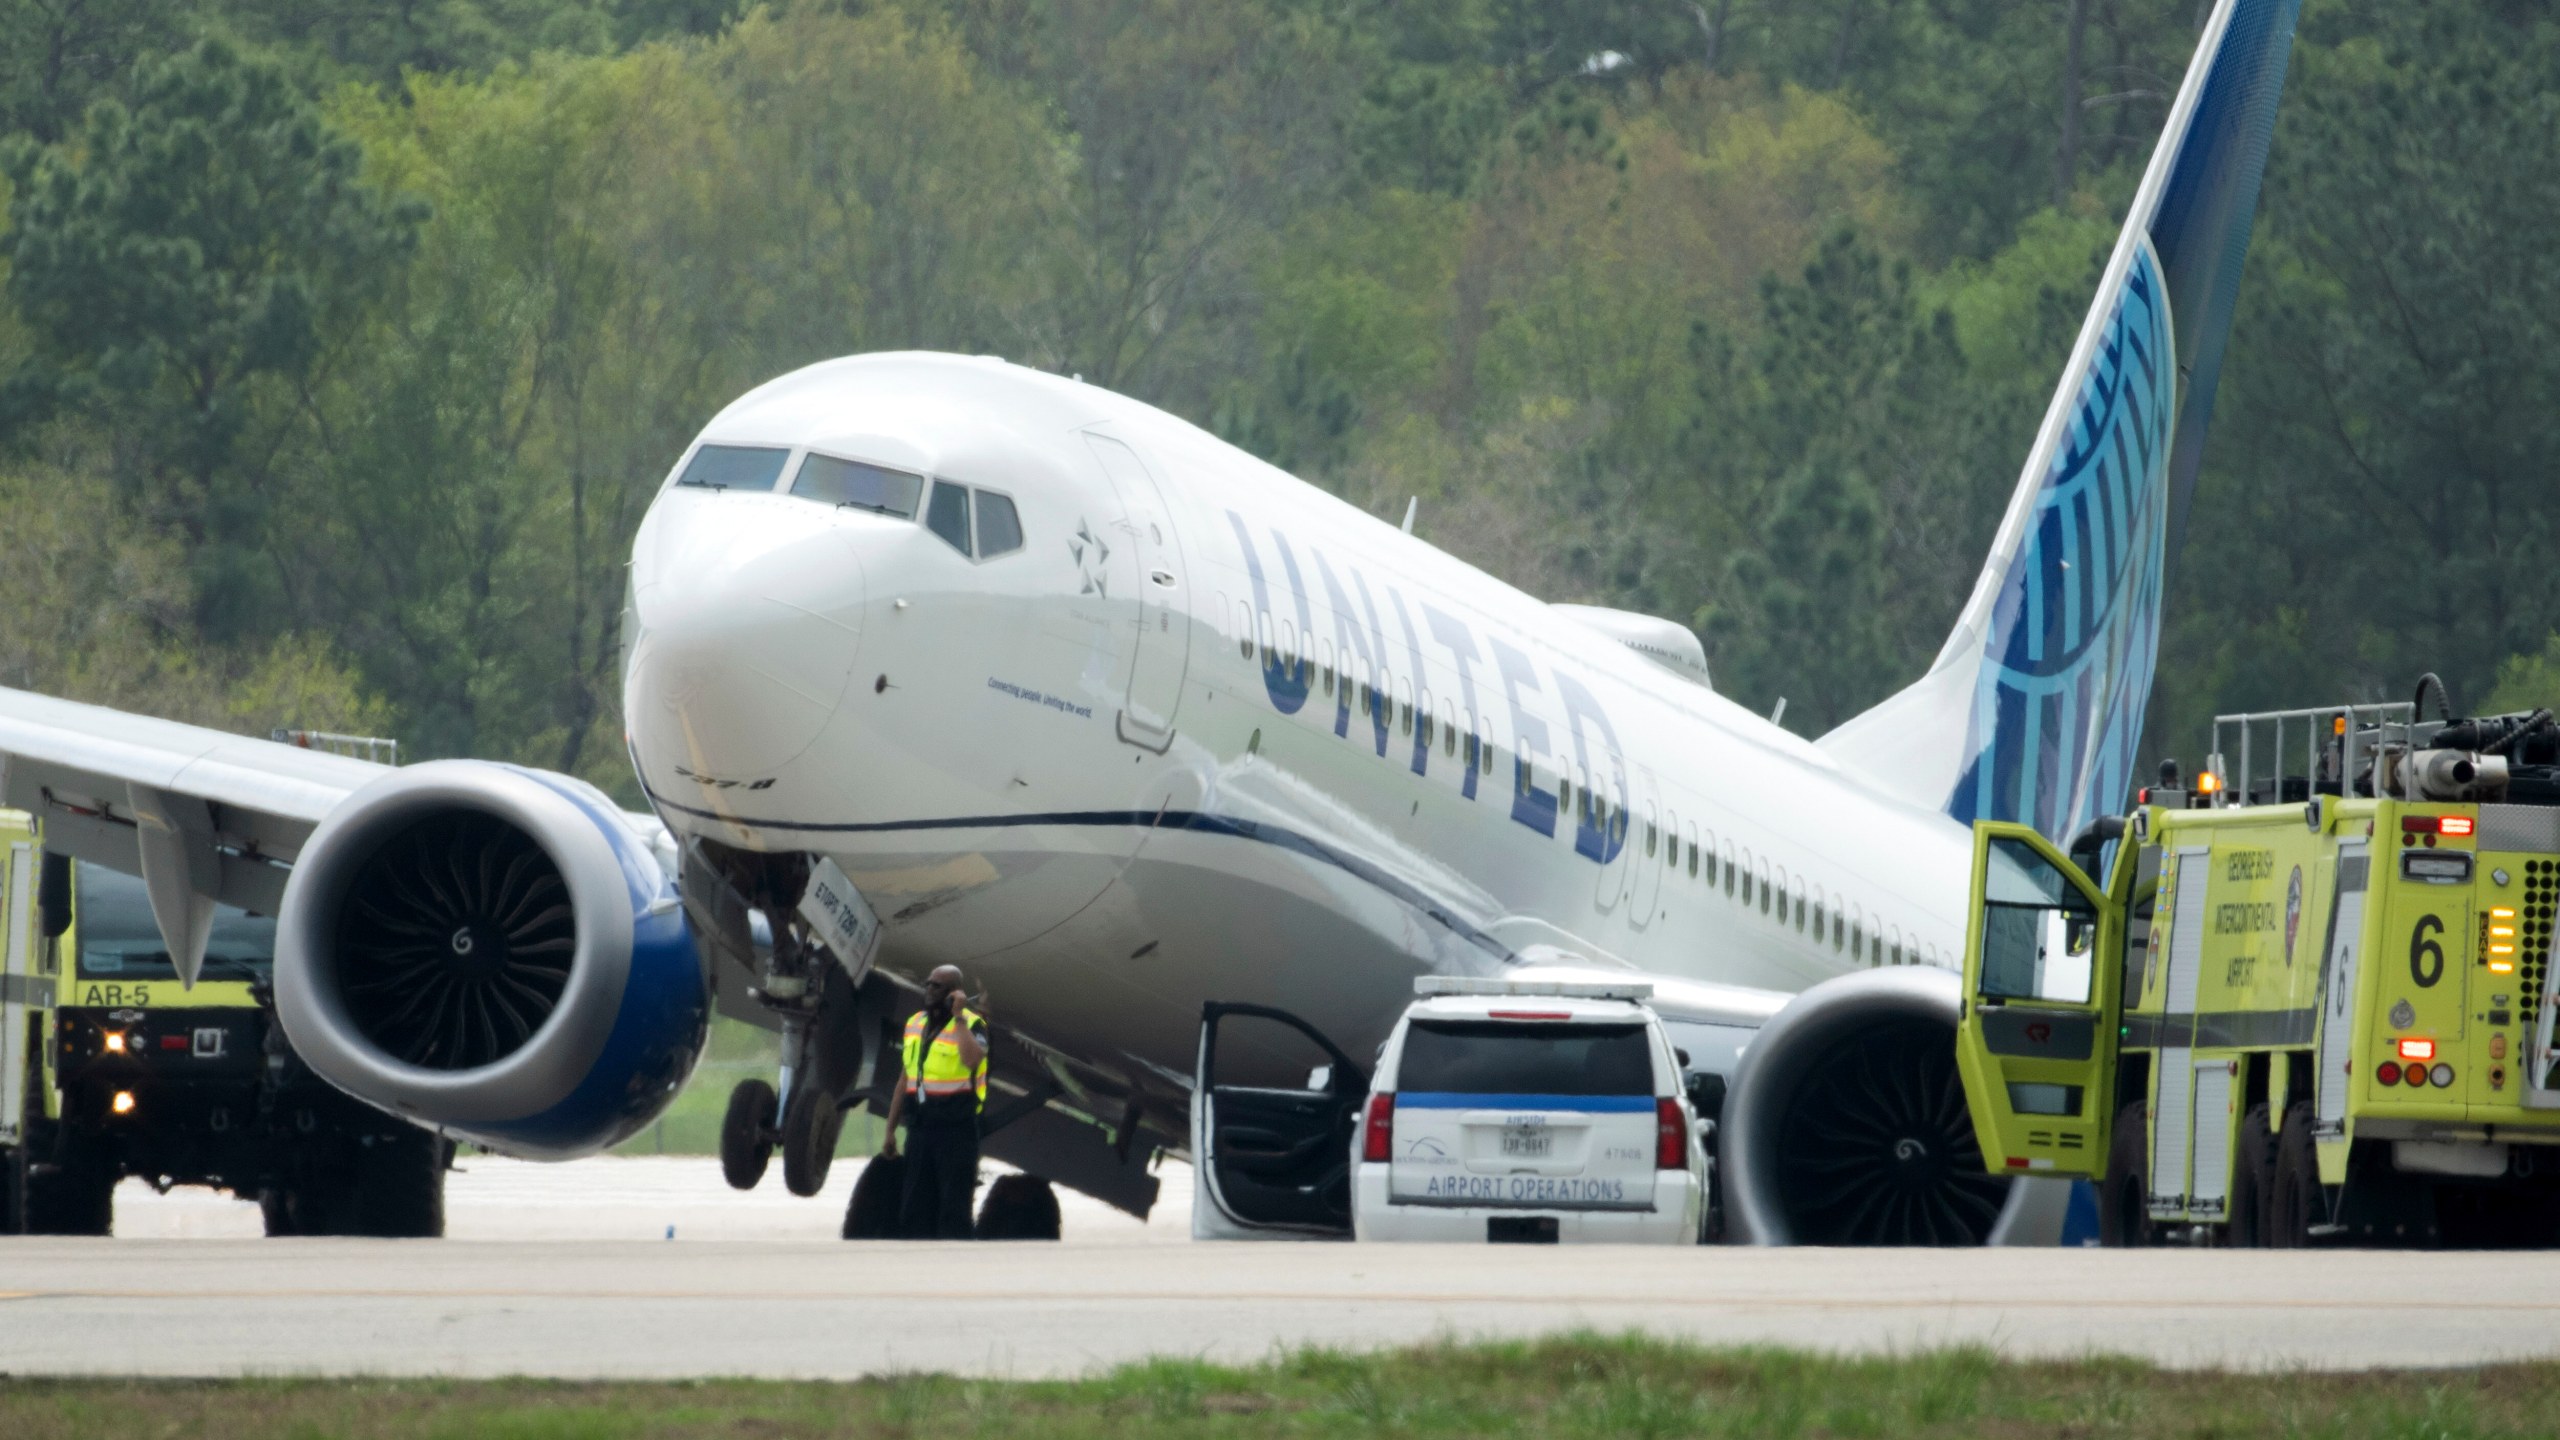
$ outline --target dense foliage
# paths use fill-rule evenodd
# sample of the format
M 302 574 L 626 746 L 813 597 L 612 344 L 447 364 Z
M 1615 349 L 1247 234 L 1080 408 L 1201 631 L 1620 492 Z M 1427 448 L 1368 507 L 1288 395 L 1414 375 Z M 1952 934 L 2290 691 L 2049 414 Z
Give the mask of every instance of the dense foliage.
M 1000 353 L 1148 398 L 1383 514 L 1420 495 L 1423 534 L 1538 594 L 1654 610 L 1698 625 L 1723 691 L 1818 734 L 1916 675 L 1969 587 L 2206 9 L 2198 0 L 868 0 L 469 0 L 390 8 L 273 0 L 0 0 L 0 680 L 224 724 L 396 730 L 416 754 L 475 753 L 564 767 L 622 788 L 615 660 L 625 544 L 649 493 L 694 428 L 747 385 L 820 357 L 897 346 Z M 2445 7 L 2308 0 L 2220 407 L 2172 593 L 2152 744 L 2191 751 L 2212 709 L 2393 696 L 2433 667 L 2467 700 L 2560 675 L 2560 495 L 2541 459 L 2560 432 L 2560 282 L 2538 252 L 2560 209 L 2560 25 L 2525 0 Z

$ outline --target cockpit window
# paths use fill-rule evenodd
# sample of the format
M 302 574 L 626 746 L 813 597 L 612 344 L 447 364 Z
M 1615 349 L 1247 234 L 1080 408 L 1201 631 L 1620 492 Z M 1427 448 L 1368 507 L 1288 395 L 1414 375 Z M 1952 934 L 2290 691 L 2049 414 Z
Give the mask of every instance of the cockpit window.
M 926 526 L 965 556 L 971 554 L 968 493 L 963 487 L 945 482 L 937 482 L 933 487 L 926 517 Z
M 815 453 L 804 458 L 789 493 L 834 505 L 848 506 L 912 520 L 924 485 L 921 476 Z
M 687 486 L 763 491 L 773 491 L 790 453 L 789 449 L 705 444 L 700 446 L 676 483 Z
M 980 558 L 989 558 L 1021 549 L 1023 536 L 1015 503 L 1008 497 L 981 489 L 975 493 L 978 551 Z

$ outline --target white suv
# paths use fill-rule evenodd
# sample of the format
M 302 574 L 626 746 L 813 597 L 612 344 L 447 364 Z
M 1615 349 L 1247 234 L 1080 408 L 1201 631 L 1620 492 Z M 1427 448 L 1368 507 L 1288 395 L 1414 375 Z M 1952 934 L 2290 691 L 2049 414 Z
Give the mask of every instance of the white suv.
M 1428 978 L 1417 983 L 1418 998 L 1390 1034 L 1353 1139 L 1352 1221 L 1360 1240 L 1508 1242 L 1695 1243 L 1701 1238 L 1710 1163 L 1683 1083 L 1681 1062 L 1641 984 L 1516 983 Z

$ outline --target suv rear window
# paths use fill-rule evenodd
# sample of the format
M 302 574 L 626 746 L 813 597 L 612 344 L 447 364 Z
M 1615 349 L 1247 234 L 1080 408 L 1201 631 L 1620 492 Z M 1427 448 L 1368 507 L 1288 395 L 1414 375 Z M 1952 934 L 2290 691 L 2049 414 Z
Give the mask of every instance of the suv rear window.
M 1538 1094 L 1580 1096 L 1652 1095 L 1654 1083 L 1647 1026 L 1637 1024 L 1417 1020 L 1409 1026 L 1398 1064 L 1397 1089 L 1406 1092 L 1474 1094 Z

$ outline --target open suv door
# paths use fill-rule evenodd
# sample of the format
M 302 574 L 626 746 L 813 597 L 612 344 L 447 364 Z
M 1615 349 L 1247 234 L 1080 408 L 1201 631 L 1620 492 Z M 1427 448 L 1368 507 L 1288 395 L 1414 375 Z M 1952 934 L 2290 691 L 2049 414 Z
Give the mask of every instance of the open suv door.
M 1327 1037 L 1287 1011 L 1258 1005 L 1211 1002 L 1204 1005 L 1193 1091 L 1191 1147 L 1195 1166 L 1194 1238 L 1203 1239 L 1351 1237 L 1351 1150 L 1359 1109 L 1368 1091 L 1368 1077 Z
M 1958 1032 L 1958 1063 L 1979 1144 L 1990 1168 L 2014 1174 L 2095 1178 L 2104 1172 L 2109 1145 L 2120 1022 L 2124 910 L 2038 833 L 2026 825 L 1988 821 L 1975 824 L 1971 917 L 1963 973 L 1965 1004 Z

